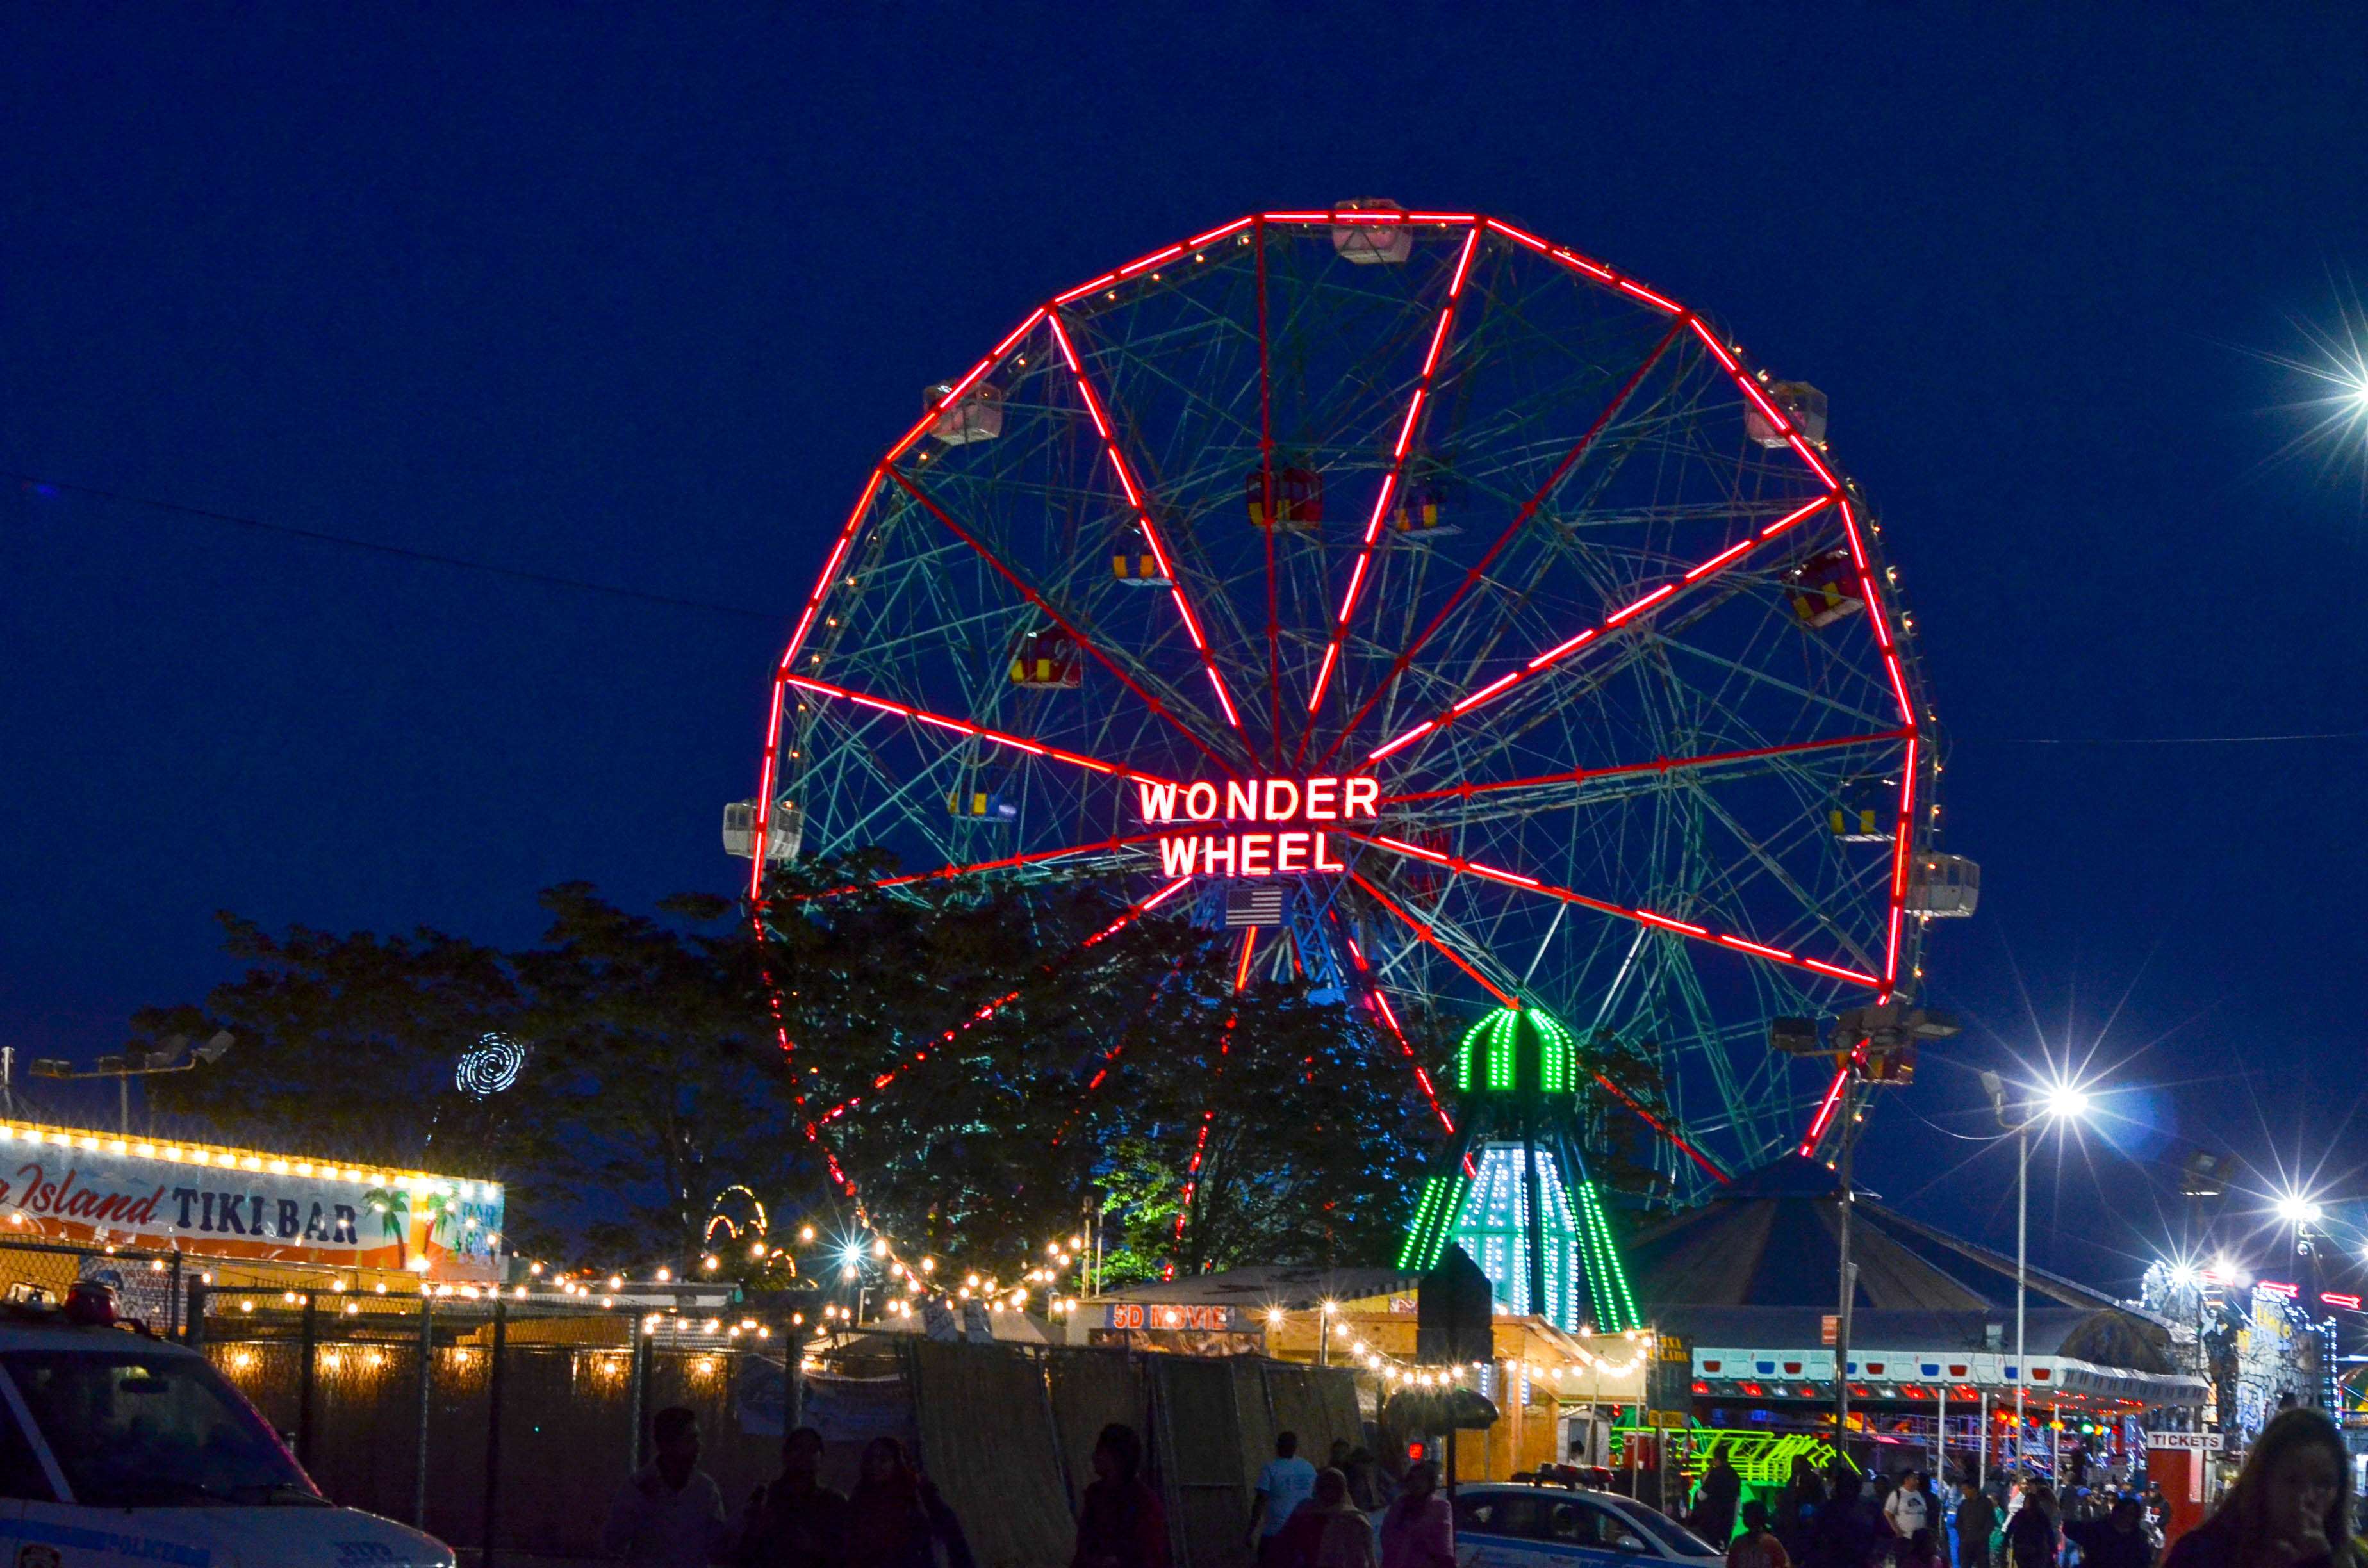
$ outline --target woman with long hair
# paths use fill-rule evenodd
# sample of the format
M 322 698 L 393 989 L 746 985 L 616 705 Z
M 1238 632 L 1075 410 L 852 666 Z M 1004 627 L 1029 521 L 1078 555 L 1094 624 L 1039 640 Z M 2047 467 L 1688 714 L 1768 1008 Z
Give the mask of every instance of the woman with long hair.
M 884 1437 L 872 1440 L 863 1451 L 860 1478 L 848 1499 L 847 1560 L 852 1568 L 935 1568 L 934 1544 L 943 1544 L 951 1568 L 973 1568 L 973 1559 L 958 1520 L 932 1484 L 912 1466 L 897 1440 Z
M 2351 1540 L 2350 1465 L 2341 1433 L 2328 1417 L 2315 1409 L 2297 1407 L 2283 1411 L 2268 1423 L 2248 1451 L 2239 1475 L 2205 1523 L 2181 1539 L 2167 1557 L 2164 1568 L 2358 1568 L 2359 1557 Z
M 1382 1568 L 1455 1568 L 1456 1561 L 1452 1512 L 1445 1498 L 1438 1494 L 1439 1467 L 1427 1460 L 1410 1466 L 1402 1481 L 1400 1496 L 1390 1505 L 1380 1529 L 1380 1558 Z
M 1123 1423 L 1111 1423 L 1102 1429 L 1090 1458 L 1095 1478 L 1083 1491 L 1071 1568 L 1167 1568 L 1170 1561 L 1167 1526 L 1159 1494 L 1140 1477 L 1144 1455 L 1140 1435 Z

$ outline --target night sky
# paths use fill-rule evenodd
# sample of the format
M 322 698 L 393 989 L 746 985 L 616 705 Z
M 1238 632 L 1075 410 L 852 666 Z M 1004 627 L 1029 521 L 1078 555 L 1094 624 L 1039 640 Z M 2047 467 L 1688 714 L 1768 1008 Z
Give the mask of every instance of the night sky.
M 1972 1024 L 1873 1124 L 1861 1167 L 1886 1199 L 2011 1245 L 2011 1160 L 1984 1147 L 1975 1068 L 2071 1053 L 2135 1088 L 2034 1197 L 2039 1256 L 2124 1285 L 2164 1240 L 2148 1158 L 2190 1138 L 2359 1191 L 2362 1053 L 2363 492 L 2358 438 L 2284 455 L 2325 387 L 2275 361 L 2342 327 L 2368 231 L 2368 20 L 2337 7 L 1968 12 L 1950 23 L 1935 8 L 1545 7 L 1535 13 L 1247 6 L 882 8 L 828 26 L 753 7 L 56 7 L 0 15 L 0 1041 L 83 1060 L 118 1043 L 133 1007 L 197 997 L 229 973 L 211 913 L 336 928 L 436 926 L 495 942 L 533 938 L 540 886 L 582 877 L 627 903 L 734 885 L 716 820 L 752 788 L 770 662 L 865 470 L 913 417 L 923 383 L 961 369 L 1046 294 L 1240 211 L 1366 196 L 1501 213 L 1718 314 L 1762 362 L 1830 393 L 1834 452 L 1878 501 L 1947 734 L 1945 845 L 1983 862 L 1982 913 L 1937 935 L 1931 995 Z M 74 485 L 633 591 L 609 596 L 105 500 Z M 2238 744 L 2100 744 L 2331 732 L 2349 738 Z

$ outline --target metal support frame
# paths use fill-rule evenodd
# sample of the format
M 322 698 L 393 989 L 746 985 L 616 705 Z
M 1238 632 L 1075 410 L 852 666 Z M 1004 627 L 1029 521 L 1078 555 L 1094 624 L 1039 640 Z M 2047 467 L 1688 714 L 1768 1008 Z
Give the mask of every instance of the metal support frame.
M 312 1465 L 318 1342 L 317 1295 L 310 1290 L 302 1295 L 299 1346 L 300 1358 L 296 1449 L 299 1463 L 309 1471 Z
M 507 1355 L 507 1300 L 496 1293 L 493 1308 L 493 1332 L 489 1376 L 485 1466 L 480 1528 L 480 1568 L 493 1568 L 496 1555 L 495 1537 L 499 1519 L 499 1480 L 501 1455 L 502 1410 Z
M 429 1424 L 432 1403 L 434 1346 L 433 1331 L 433 1301 L 424 1289 L 420 1297 L 416 1348 L 415 1460 L 416 1471 L 413 1504 L 413 1523 L 425 1529 L 427 1520 L 429 1453 Z

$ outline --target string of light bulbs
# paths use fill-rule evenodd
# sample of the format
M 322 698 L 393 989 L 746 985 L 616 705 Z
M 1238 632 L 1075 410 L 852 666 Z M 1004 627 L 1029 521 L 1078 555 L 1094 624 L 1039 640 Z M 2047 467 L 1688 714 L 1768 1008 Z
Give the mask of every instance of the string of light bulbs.
M 1316 1310 L 1332 1335 L 1356 1359 L 1391 1383 L 1405 1382 L 1419 1388 L 1450 1387 L 1461 1372 L 1483 1370 L 1486 1363 L 1420 1365 L 1390 1355 L 1364 1340 L 1350 1323 L 1340 1319 L 1338 1303 L 1326 1302 Z M 1542 1381 L 1549 1377 L 1565 1382 L 1577 1371 L 1589 1371 L 1619 1381 L 1636 1375 L 1652 1357 L 1654 1335 L 1648 1330 L 1627 1330 L 1620 1336 L 1634 1347 L 1626 1362 L 1616 1363 L 1581 1345 L 1576 1346 L 1577 1358 L 1586 1365 L 1577 1369 L 1567 1365 L 1549 1369 L 1526 1360 L 1508 1363 L 1533 1380 Z M 1269 1327 L 1280 1327 L 1290 1316 L 1284 1308 L 1273 1307 L 1266 1314 Z

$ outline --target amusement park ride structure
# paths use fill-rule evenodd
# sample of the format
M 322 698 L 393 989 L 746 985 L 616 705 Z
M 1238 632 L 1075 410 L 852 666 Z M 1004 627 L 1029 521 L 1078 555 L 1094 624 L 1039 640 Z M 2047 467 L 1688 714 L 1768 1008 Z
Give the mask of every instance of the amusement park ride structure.
M 1872 511 L 1827 449 L 1825 395 L 1756 369 L 1723 326 L 1614 268 L 1494 217 L 1360 202 L 1243 216 L 1052 295 L 959 376 L 928 388 L 923 413 L 862 478 L 776 667 L 757 795 L 725 809 L 725 846 L 753 860 L 747 890 L 766 920 L 768 866 L 876 845 L 895 851 L 910 878 L 1109 884 L 1129 922 L 1162 907 L 1236 935 L 1241 978 L 1299 978 L 1372 1045 L 1376 1070 L 1406 1072 L 1459 1151 L 1464 1141 L 1401 1026 L 1412 1015 L 1509 1031 L 1507 1060 L 1572 1080 L 1606 1043 L 1656 1062 L 1664 1095 L 1629 1107 L 1650 1126 L 1657 1174 L 1683 1198 L 1791 1148 L 1818 1153 L 1884 1072 L 1845 1031 L 1770 1037 L 1771 1024 L 1915 1001 L 1928 920 L 1973 913 L 1978 868 L 1938 850 L 1940 755 L 1912 638 Z M 1550 1155 L 1576 1178 L 1580 1150 L 1529 1139 L 1516 1165 Z

